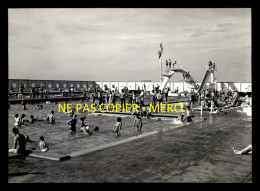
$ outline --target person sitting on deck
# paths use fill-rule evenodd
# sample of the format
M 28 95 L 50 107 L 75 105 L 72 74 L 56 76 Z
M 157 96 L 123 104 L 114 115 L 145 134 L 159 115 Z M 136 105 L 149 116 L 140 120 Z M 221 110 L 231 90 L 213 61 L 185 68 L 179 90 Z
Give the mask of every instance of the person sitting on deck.
M 80 118 L 81 122 L 81 128 L 80 128 L 83 132 L 85 134 L 90 135 L 94 134 L 90 131 L 90 127 L 84 123 L 84 121 L 86 117 L 85 116 Z
M 38 145 L 38 149 L 39 148 L 41 152 L 47 152 L 49 149 L 47 145 L 44 140 L 44 137 L 42 136 L 40 136 L 39 140 L 40 140 Z
M 24 135 L 19 133 L 19 131 L 15 126 L 13 129 L 14 137 L 15 135 L 14 140 L 14 145 L 12 149 L 8 149 L 10 150 L 7 152 L 14 153 L 24 153 L 26 148 L 26 144 L 25 137 Z
M 237 150 L 233 147 L 233 150 L 235 154 L 239 155 L 248 154 L 252 154 L 252 146 L 250 143 L 250 145 L 243 149 L 239 151 Z
M 77 123 L 76 114 L 74 114 L 72 119 L 67 122 L 70 126 L 70 127 L 69 131 L 70 129 L 70 133 L 75 133 L 76 131 L 76 125 Z
M 113 127 L 113 131 L 111 131 L 117 135 L 115 136 L 120 136 L 120 132 L 122 127 L 122 120 L 119 116 L 117 119 L 117 121 Z

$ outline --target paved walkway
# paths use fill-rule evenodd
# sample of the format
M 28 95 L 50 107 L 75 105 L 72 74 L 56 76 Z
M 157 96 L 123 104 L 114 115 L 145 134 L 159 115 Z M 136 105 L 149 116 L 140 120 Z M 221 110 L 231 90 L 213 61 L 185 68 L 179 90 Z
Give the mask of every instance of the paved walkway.
M 214 114 L 205 116 L 206 120 L 168 131 L 152 135 L 101 150 L 93 152 L 61 162 L 35 158 L 17 159 L 9 160 L 9 182 L 250 182 L 252 179 L 252 155 L 235 155 L 232 150 L 233 145 L 236 149 L 241 149 L 252 143 L 252 130 L 251 121 L 246 121 L 246 116 L 234 110 L 229 111 L 221 114 Z

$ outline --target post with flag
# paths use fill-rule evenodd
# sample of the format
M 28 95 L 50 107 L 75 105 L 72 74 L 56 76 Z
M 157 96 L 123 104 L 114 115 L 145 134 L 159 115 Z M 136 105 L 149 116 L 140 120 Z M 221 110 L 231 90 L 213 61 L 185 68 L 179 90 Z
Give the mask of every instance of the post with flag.
M 160 69 L 160 83 L 162 83 L 162 54 L 163 50 L 162 41 L 160 44 L 160 50 L 158 52 L 159 57 Z

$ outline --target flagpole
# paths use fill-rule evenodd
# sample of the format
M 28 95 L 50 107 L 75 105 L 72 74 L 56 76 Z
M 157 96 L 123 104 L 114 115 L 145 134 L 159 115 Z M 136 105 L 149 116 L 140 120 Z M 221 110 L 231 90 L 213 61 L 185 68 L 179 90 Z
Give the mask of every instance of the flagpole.
M 162 55 L 161 57 L 161 65 L 160 78 L 160 82 L 162 85 Z
M 162 41 L 161 39 L 160 48 L 159 53 L 158 51 L 159 56 L 158 60 L 160 65 L 160 85 L 162 82 L 162 55 L 163 49 L 162 45 Z
M 162 52 L 161 54 L 161 65 L 160 78 L 160 82 L 161 84 L 159 85 L 162 85 Z M 162 36 L 161 38 L 161 46 L 162 44 Z M 163 50 L 162 51 L 163 53 Z

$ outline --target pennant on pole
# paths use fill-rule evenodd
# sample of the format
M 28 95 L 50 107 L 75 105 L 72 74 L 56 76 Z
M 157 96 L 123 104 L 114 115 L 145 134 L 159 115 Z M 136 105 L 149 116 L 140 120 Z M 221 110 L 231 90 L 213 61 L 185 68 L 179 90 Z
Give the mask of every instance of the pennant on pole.
M 161 57 L 163 50 L 162 41 L 160 44 L 160 50 L 158 51 L 159 59 Z

